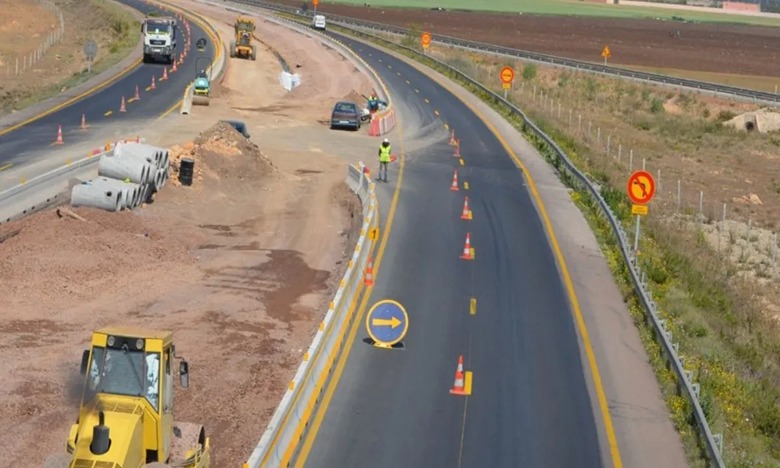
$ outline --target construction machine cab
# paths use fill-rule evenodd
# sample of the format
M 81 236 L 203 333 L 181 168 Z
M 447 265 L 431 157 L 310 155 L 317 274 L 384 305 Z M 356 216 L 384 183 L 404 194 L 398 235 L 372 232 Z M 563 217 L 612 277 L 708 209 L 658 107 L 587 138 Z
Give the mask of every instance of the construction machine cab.
M 78 420 L 71 428 L 67 444 L 67 450 L 76 466 L 91 466 L 95 463 L 110 463 L 114 466 L 141 466 L 145 463 L 160 462 L 167 463 L 184 460 L 184 464 L 175 466 L 206 467 L 209 463 L 209 441 L 202 426 L 174 422 L 173 406 L 174 370 L 175 351 L 172 332 L 123 327 L 111 327 L 93 332 L 91 347 L 82 354 L 81 373 L 86 377 Z M 189 387 L 189 365 L 181 358 L 178 369 L 181 388 Z M 189 428 L 184 436 L 181 427 Z

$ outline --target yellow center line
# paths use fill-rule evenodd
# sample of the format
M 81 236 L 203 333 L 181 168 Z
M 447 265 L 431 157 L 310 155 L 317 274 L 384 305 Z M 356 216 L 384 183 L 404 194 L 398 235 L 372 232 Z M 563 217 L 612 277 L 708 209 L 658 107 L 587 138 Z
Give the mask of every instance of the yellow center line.
M 113 111 L 111 110 L 110 110 L 106 112 L 105 111 L 104 116 L 108 117 L 108 116 L 112 115 Z
M 418 93 L 419 93 L 419 89 L 415 89 L 415 92 Z
M 440 114 L 438 110 L 434 110 L 434 114 L 437 116 L 441 115 Z
M 345 341 L 340 359 L 314 418 L 304 440 L 295 466 L 303 468 L 317 435 L 347 362 L 359 327 L 363 323 L 368 301 L 370 300 L 374 286 L 367 286 L 364 291 L 362 299 L 348 336 Z M 375 278 L 378 276 L 387 244 L 390 235 L 403 181 L 406 157 L 403 132 L 399 117 L 397 126 L 401 150 L 399 172 L 388 214 L 384 231 L 375 259 L 373 272 Z
M 477 309 L 477 299 L 474 297 L 473 296 L 470 300 L 470 307 L 469 311 L 470 315 L 476 315 Z
M 411 84 L 409 80 L 405 80 L 406 84 L 409 84 L 407 85 Z
M 459 157 L 459 162 L 461 166 L 464 166 L 465 164 L 464 159 L 460 158 Z
M 3 171 L 13 166 L 13 163 L 9 163 L 2 166 L 0 166 L 0 171 Z
M 428 98 L 424 98 L 424 102 L 429 104 L 430 102 Z
M 464 181 L 464 188 L 465 190 L 469 190 L 469 183 L 466 181 Z
M 449 130 L 449 125 L 446 123 L 444 123 L 444 128 L 448 130 Z

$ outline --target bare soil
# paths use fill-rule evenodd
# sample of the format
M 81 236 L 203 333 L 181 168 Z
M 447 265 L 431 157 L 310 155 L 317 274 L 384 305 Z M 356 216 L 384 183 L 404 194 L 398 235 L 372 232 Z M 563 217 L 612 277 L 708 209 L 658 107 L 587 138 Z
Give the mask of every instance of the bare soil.
M 750 75 L 776 76 L 780 71 L 777 53 L 769 44 L 776 43 L 780 37 L 780 28 L 746 25 L 704 23 L 692 24 L 673 21 L 537 15 L 391 8 L 326 4 L 317 7 L 324 15 L 337 14 L 402 27 L 414 24 L 419 30 L 497 45 L 601 63 L 601 51 L 608 44 L 611 52 L 610 63 L 617 65 L 632 65 Z M 297 0 L 273 0 L 277 3 L 300 7 L 301 2 Z
M 61 451 L 79 404 L 81 381 L 78 371 L 81 350 L 87 347 L 92 330 L 107 325 L 132 325 L 173 330 L 178 350 L 191 364 L 190 388 L 176 392 L 176 415 L 179 420 L 202 423 L 212 440 L 214 466 L 241 466 L 256 445 L 324 315 L 353 248 L 361 218 L 359 201 L 344 185 L 347 163 L 373 151 L 375 141 L 363 133 L 331 131 L 319 122 L 328 116 L 333 102 L 351 93 L 370 91 L 370 81 L 317 42 L 278 27 L 265 39 L 291 62 L 306 64 L 302 86 L 287 94 L 278 83 L 279 64 L 268 51 L 260 51 L 256 62 L 230 58 L 230 69 L 208 107 L 196 106 L 190 116 L 170 116 L 141 133 L 149 143 L 170 147 L 174 163 L 184 154 L 196 160 L 196 179 L 193 187 L 181 187 L 173 178 L 152 203 L 132 212 L 110 213 L 87 209 L 75 209 L 85 222 L 47 210 L 0 228 L 0 356 L 4 378 L 0 386 L 0 415 L 16 428 L 0 436 L 0 455 L 8 466 L 40 466 L 47 454 Z M 218 118 L 237 118 L 247 122 L 251 143 L 226 126 L 213 126 Z M 215 21 L 233 20 L 222 12 Z M 179 2 L 197 11 L 196 3 Z
M 88 39 L 94 40 L 99 48 L 93 65 L 95 66 L 127 45 L 117 41 L 124 40 L 124 27 L 136 31 L 131 15 L 118 3 L 74 0 L 55 0 L 51 1 L 62 11 L 65 24 L 65 32 L 60 41 L 48 49 L 40 60 L 23 70 L 26 58 L 45 42 L 46 35 L 53 33 L 60 26 L 57 17 L 53 11 L 36 2 L 28 0 L 3 0 L 1 8 L 3 21 L 0 25 L 0 115 L 28 102 L 32 97 L 58 83 L 62 84 L 63 90 L 71 85 L 65 81 L 86 70 L 86 64 L 83 47 Z M 17 59 L 19 70 L 17 74 Z

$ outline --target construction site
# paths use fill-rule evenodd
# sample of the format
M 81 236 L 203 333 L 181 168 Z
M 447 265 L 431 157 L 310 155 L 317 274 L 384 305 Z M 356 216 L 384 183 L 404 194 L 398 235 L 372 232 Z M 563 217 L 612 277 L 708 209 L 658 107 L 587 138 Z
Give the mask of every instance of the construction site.
M 168 184 L 136 206 L 119 212 L 60 204 L 0 226 L 0 354 L 3 364 L 1 415 L 16 428 L 0 436 L 0 455 L 8 466 L 41 466 L 73 442 L 72 426 L 76 420 L 89 374 L 83 354 L 96 341 L 113 346 L 112 333 L 135 331 L 150 346 L 162 346 L 165 353 L 175 342 L 175 370 L 182 359 L 188 364 L 186 389 L 175 379 L 173 390 L 164 386 L 161 401 L 175 401 L 175 419 L 202 426 L 210 446 L 210 466 L 240 466 L 256 445 L 327 308 L 353 250 L 361 224 L 361 203 L 344 183 L 349 162 L 372 161 L 376 141 L 362 132 L 333 134 L 324 123 L 335 100 L 368 94 L 375 85 L 350 62 L 316 40 L 260 19 L 237 21 L 235 14 L 182 1 L 175 3 L 203 12 L 225 38 L 237 38 L 221 80 L 208 79 L 207 106 L 195 105 L 189 115 L 175 115 L 150 125 L 141 135 L 147 143 L 168 151 Z M 296 67 L 302 82 L 290 92 L 279 85 L 280 62 L 275 51 Z M 190 186 L 179 181 L 183 157 L 195 162 Z M 250 139 L 224 120 L 245 122 Z M 141 335 L 142 330 L 171 331 L 171 336 Z M 96 414 L 89 422 L 89 434 L 103 422 Z M 240 41 L 249 24 L 256 39 Z

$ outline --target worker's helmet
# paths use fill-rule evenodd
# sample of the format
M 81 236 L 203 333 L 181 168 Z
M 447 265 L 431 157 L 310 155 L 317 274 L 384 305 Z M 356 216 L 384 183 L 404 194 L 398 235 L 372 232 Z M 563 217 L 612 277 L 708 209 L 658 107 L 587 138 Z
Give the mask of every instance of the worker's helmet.
M 388 138 L 384 138 L 383 143 L 389 143 L 389 139 Z

